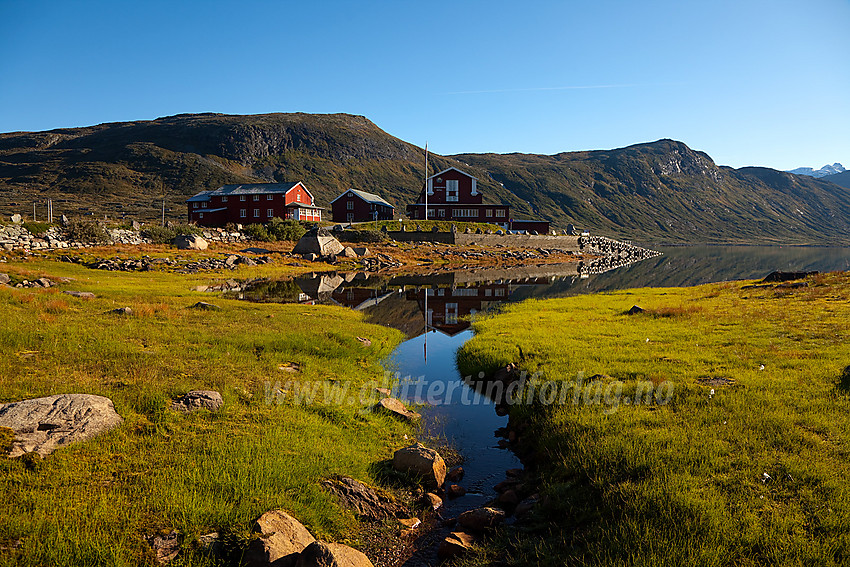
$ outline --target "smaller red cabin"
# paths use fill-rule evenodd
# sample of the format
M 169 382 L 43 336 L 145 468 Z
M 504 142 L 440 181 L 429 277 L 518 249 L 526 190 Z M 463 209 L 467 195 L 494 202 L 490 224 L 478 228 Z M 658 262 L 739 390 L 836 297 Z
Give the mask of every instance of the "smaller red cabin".
M 288 219 L 317 222 L 321 220 L 322 209 L 316 206 L 312 195 L 301 182 L 288 183 L 244 184 L 225 185 L 215 190 L 200 192 L 187 200 L 189 222 L 194 222 L 201 226 L 219 227 L 229 223 L 247 224 L 268 222 L 273 218 Z
M 394 208 L 389 202 L 377 195 L 354 189 L 349 189 L 331 202 L 332 218 L 334 222 L 362 222 L 380 220 L 393 220 Z

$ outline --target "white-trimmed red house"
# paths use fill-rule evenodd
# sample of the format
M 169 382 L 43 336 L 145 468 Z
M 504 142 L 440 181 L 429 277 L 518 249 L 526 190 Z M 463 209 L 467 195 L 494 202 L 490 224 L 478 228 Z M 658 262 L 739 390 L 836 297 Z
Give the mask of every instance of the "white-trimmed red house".
M 427 220 L 438 220 L 474 222 L 487 222 L 501 225 L 506 228 L 509 217 L 509 204 L 484 204 L 482 195 L 478 190 L 478 179 L 454 167 L 450 167 L 428 178 L 416 202 L 407 206 L 407 216 L 412 220 L 426 219 L 425 212 L 426 190 L 427 192 Z
M 514 221 L 510 215 L 510 205 L 501 203 L 484 203 L 482 195 L 478 188 L 478 179 L 454 167 L 450 167 L 428 178 L 416 202 L 408 205 L 406 209 L 408 218 L 415 220 L 426 219 L 425 203 L 427 190 L 427 220 L 475 222 L 496 224 L 507 230 L 533 231 L 547 235 L 549 231 L 549 221 Z
M 349 189 L 331 202 L 332 218 L 334 222 L 362 222 L 380 220 L 393 220 L 394 208 L 391 204 L 378 195 L 354 189 Z
M 225 185 L 215 190 L 201 192 L 187 199 L 188 213 L 188 220 L 202 226 L 223 226 L 228 223 L 250 224 L 255 223 L 265 223 L 274 218 L 319 222 L 323 211 L 315 205 L 314 197 L 301 182 L 289 183 L 241 184 Z

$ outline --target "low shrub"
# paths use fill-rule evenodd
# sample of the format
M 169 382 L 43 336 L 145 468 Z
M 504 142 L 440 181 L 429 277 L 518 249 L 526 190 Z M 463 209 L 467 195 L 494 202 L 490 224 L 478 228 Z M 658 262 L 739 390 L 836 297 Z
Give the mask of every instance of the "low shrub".
M 260 241 L 273 241 L 272 237 L 266 228 L 261 224 L 250 224 L 245 227 L 242 232 L 251 240 Z
M 74 220 L 69 223 L 64 231 L 64 235 L 67 240 L 89 244 L 107 243 L 110 239 L 108 232 L 97 221 L 91 220 Z
M 22 223 L 23 228 L 24 228 L 33 235 L 39 237 L 43 237 L 44 235 L 51 226 L 51 224 L 44 222 L 27 221 L 27 222 Z
M 141 236 L 146 239 L 155 244 L 170 244 L 177 234 L 176 230 L 169 228 L 155 226 L 153 227 L 147 228 L 141 231 Z
M 297 241 L 304 235 L 306 231 L 304 227 L 300 222 L 293 220 L 282 220 L 278 218 L 274 218 L 265 226 L 270 236 L 274 236 L 276 240 L 280 240 Z

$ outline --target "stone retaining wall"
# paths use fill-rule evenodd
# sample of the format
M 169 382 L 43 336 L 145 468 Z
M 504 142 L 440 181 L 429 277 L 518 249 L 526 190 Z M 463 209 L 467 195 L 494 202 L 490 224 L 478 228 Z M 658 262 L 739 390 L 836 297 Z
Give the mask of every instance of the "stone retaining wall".
M 69 248 L 81 248 L 95 246 L 95 244 L 77 242 L 65 240 L 61 226 L 51 226 L 42 237 L 31 234 L 22 224 L 12 224 L 10 225 L 0 225 L 0 249 L 7 251 L 20 250 L 51 250 Z M 105 244 L 136 245 L 150 243 L 150 240 L 143 238 L 140 230 L 122 229 L 107 229 L 111 241 Z M 212 228 L 203 230 L 202 237 L 209 242 L 240 243 L 250 240 L 245 235 L 239 232 L 228 232 L 224 228 L 219 229 Z
M 559 235 L 498 234 L 449 232 L 415 231 L 393 231 L 386 233 L 388 237 L 401 242 L 435 242 L 465 246 L 474 245 L 491 247 L 500 246 L 515 248 L 556 248 L 568 251 L 580 251 L 579 241 L 581 237 L 577 236 Z

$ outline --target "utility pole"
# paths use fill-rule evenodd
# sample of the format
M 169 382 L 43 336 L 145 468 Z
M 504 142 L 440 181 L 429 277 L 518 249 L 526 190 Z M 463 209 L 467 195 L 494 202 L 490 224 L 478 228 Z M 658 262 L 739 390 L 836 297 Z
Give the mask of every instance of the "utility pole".
M 161 214 L 161 226 L 165 228 L 165 201 L 164 197 L 162 201 Z
M 33 222 L 35 222 L 37 221 L 36 216 L 36 203 L 34 200 L 33 205 Z

